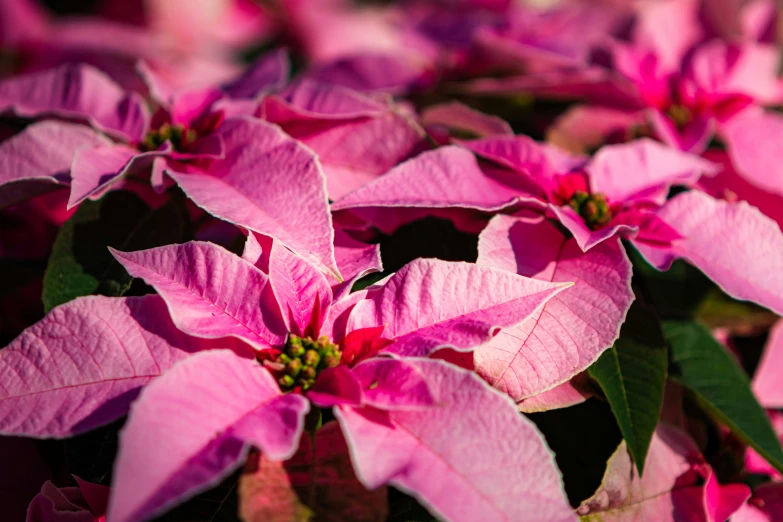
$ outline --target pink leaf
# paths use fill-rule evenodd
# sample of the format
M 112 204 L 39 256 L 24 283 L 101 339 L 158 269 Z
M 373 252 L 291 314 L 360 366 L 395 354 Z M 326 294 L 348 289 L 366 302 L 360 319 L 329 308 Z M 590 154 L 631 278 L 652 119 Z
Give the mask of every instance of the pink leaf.
M 633 39 L 639 46 L 654 52 L 665 69 L 670 71 L 678 68 L 687 51 L 703 37 L 703 30 L 698 18 L 698 2 L 694 0 L 683 0 L 679 1 L 643 4 L 638 19 L 637 26 L 634 30 Z
M 772 105 L 780 102 L 780 85 L 778 76 L 779 54 L 775 46 L 749 42 L 741 44 L 715 39 L 700 46 L 689 62 L 686 72 L 686 77 L 694 82 L 699 88 L 713 95 L 742 95 L 762 105 Z
M 265 348 L 281 344 L 285 337 L 285 330 L 278 306 L 274 300 L 268 276 L 249 263 L 215 244 L 203 242 L 190 242 L 185 244 L 165 246 L 136 252 L 121 252 L 111 249 L 113 254 L 132 276 L 142 278 L 157 290 L 166 302 L 174 322 L 184 332 L 203 338 L 218 338 L 232 336 L 245 340 L 258 347 Z
M 126 140 L 140 140 L 147 130 L 149 117 L 146 107 L 137 93 L 128 93 L 102 72 L 90 66 L 81 64 L 66 64 L 54 69 L 10 78 L 0 82 L 0 113 L 10 111 L 24 119 L 52 115 L 86 121 L 96 129 L 108 132 Z
M 494 391 L 472 372 L 462 370 L 441 361 L 411 359 L 409 363 L 421 371 L 439 405 L 422 411 L 395 411 L 387 413 L 372 409 L 339 408 L 334 411 L 345 433 L 359 480 L 370 490 L 389 482 L 415 496 L 439 518 L 453 520 L 573 521 L 575 517 L 567 501 L 553 457 L 534 425 L 521 416 L 508 398 Z
M 597 148 L 613 138 L 620 136 L 627 136 L 632 128 L 646 122 L 645 113 L 640 111 L 617 109 L 609 107 L 586 105 L 576 105 L 557 118 L 547 132 L 547 141 L 564 149 L 585 152 Z
M 491 384 L 518 401 L 544 392 L 568 380 L 591 365 L 618 338 L 621 325 L 634 297 L 630 286 L 632 267 L 618 239 L 606 240 L 584 254 L 573 238 L 567 238 L 548 220 L 534 221 L 507 216 L 496 216 L 480 236 L 478 264 L 504 269 L 538 280 L 555 283 L 574 282 L 574 286 L 554 296 L 528 319 L 520 324 L 504 329 L 488 343 L 476 350 L 475 357 L 476 371 Z
M 574 385 L 571 380 L 564 383 L 560 384 L 549 390 L 523 400 L 518 403 L 518 408 L 521 412 L 528 413 L 534 413 L 569 407 L 583 402 L 589 398 L 591 394 Z
M 343 365 L 325 369 L 319 376 L 314 386 L 306 395 L 311 402 L 323 408 L 331 407 L 337 405 L 350 405 L 359 406 L 363 404 L 364 398 L 362 386 L 358 379 L 348 367 Z
M 269 281 L 280 308 L 288 331 L 301 336 L 305 335 L 318 336 L 332 301 L 332 290 L 324 275 L 303 259 L 284 247 L 281 243 L 273 241 L 269 255 Z
M 73 159 L 71 191 L 67 208 L 70 209 L 76 206 L 89 197 L 93 197 L 121 177 L 125 170 L 124 167 L 139 153 L 132 148 L 122 145 L 111 145 L 103 147 L 85 148 L 76 151 Z
M 780 378 L 783 373 L 783 321 L 778 321 L 770 331 L 767 343 L 760 361 L 753 377 L 752 385 L 754 393 L 762 406 L 772 409 L 783 408 L 783 383 Z
M 337 199 L 386 172 L 400 161 L 410 156 L 423 137 L 423 133 L 404 108 L 336 85 L 323 84 L 303 79 L 286 93 L 286 100 L 276 96 L 265 98 L 263 106 L 263 114 L 266 119 L 281 126 L 284 131 L 317 152 L 326 174 L 330 199 Z
M 514 204 L 519 200 L 517 191 L 485 175 L 480 168 L 474 156 L 468 151 L 455 146 L 446 146 L 420 155 L 399 165 L 384 175 L 354 191 L 332 205 L 332 210 L 365 207 L 418 207 L 441 208 L 461 207 L 489 211 L 495 211 Z
M 99 517 L 89 509 L 79 489 L 75 487 L 65 487 L 59 488 L 50 481 L 46 481 L 41 488 L 41 492 L 33 499 L 28 507 L 26 521 L 31 522 L 97 522 L 105 519 L 105 512 Z
M 0 207 L 8 206 L 33 196 L 56 189 L 69 181 L 71 168 L 75 153 L 79 150 L 110 144 L 109 140 L 89 128 L 79 125 L 54 121 L 46 121 L 30 125 L 23 131 L 0 144 Z
M 698 156 L 685 153 L 648 139 L 641 139 L 624 144 L 607 146 L 600 149 L 586 168 L 589 175 L 592 192 L 605 194 L 610 203 L 622 203 L 630 200 L 639 201 L 650 201 L 660 205 L 665 202 L 669 187 L 673 185 L 689 185 L 695 183 L 702 174 L 711 174 L 717 172 L 718 167 Z
M 162 299 L 156 296 L 115 299 L 103 297 L 87 297 L 78 299 L 55 308 L 43 319 L 23 332 L 7 347 L 0 351 L 0 380 L 4 384 L 0 396 L 0 433 L 40 438 L 65 437 L 88 431 L 123 416 L 141 388 L 176 362 L 192 352 L 213 347 L 216 343 L 202 341 L 183 334 L 172 324 Z M 228 347 L 230 343 L 224 342 L 216 344 Z
M 670 200 L 658 212 L 658 216 L 677 230 L 684 239 L 674 241 L 670 248 L 654 248 L 635 243 L 642 254 L 659 269 L 667 269 L 675 258 L 684 258 L 701 270 L 732 297 L 755 302 L 778 313 L 783 313 L 783 258 L 777 253 L 783 253 L 783 236 L 776 223 L 745 202 L 731 203 L 714 199 L 701 191 L 688 191 Z
M 73 477 L 76 482 L 81 493 L 93 514 L 97 516 L 105 516 L 107 510 L 110 488 L 102 485 L 85 481 L 74 474 Z
M 373 117 L 381 114 L 388 108 L 385 104 L 355 90 L 337 85 L 304 79 L 286 90 L 285 96 L 271 96 L 263 100 L 263 114 L 265 118 L 274 123 L 283 125 L 292 121 L 345 120 L 366 117 Z
M 402 114 L 400 109 L 390 110 L 375 118 L 354 120 L 342 123 L 320 131 L 296 132 L 283 128 L 316 152 L 322 163 L 327 179 L 328 192 L 331 199 L 336 200 L 384 174 L 401 161 L 411 156 L 422 140 L 421 131 L 412 121 L 412 116 Z M 305 127 L 315 128 L 312 124 Z
M 536 314 L 543 305 L 557 293 L 569 287 L 572 283 L 554 283 L 535 280 L 497 269 L 469 264 L 419 259 L 408 264 L 390 278 L 382 288 L 357 304 L 350 316 L 349 330 L 386 324 L 384 337 L 395 341 L 385 350 L 399 355 L 414 356 L 425 356 L 441 348 L 450 347 L 466 352 L 489 340 L 502 327 L 513 326 Z
M 432 126 L 441 126 L 450 129 L 473 134 L 478 137 L 487 137 L 499 135 L 513 136 L 513 131 L 506 121 L 496 116 L 487 115 L 459 102 L 453 101 L 428 107 L 422 111 L 421 117 L 423 125 Z
M 370 273 L 383 271 L 380 249 L 380 244 L 368 244 L 355 240 L 341 229 L 337 228 L 335 232 L 335 255 L 338 267 L 346 280 L 334 288 L 334 298 L 335 302 L 349 295 L 356 281 Z
M 284 50 L 277 50 L 264 55 L 253 64 L 239 77 L 222 88 L 233 98 L 247 99 L 258 98 L 268 92 L 282 89 L 287 81 L 290 74 L 290 64 L 288 53 Z
M 497 136 L 483 139 L 464 141 L 459 141 L 460 145 L 470 150 L 480 157 L 498 164 L 512 171 L 526 175 L 537 184 L 540 188 L 545 190 L 549 188 L 554 172 L 544 147 L 526 136 Z
M 783 132 L 783 116 L 754 107 L 743 111 L 721 126 L 720 133 L 724 139 L 733 163 L 737 171 L 751 183 L 774 194 L 783 195 L 783 164 L 779 160 L 779 149 L 774 138 Z
M 569 206 L 559 206 L 551 204 L 549 208 L 561 223 L 573 235 L 576 242 L 582 250 L 586 252 L 605 241 L 614 238 L 619 235 L 624 236 L 628 235 L 633 236 L 639 233 L 638 225 L 633 225 L 625 224 L 621 222 L 616 224 L 611 223 L 606 227 L 593 230 L 588 227 L 582 217 L 578 214 Z
M 731 518 L 731 522 L 776 522 L 783 518 L 783 484 L 777 483 L 769 483 L 757 487 L 753 492 L 753 498 Z
M 721 485 L 718 480 L 714 472 L 711 469 L 705 483 L 704 500 L 706 509 L 707 517 L 710 522 L 723 522 L 729 519 L 750 497 L 750 488 L 744 484 L 731 484 Z
M 253 360 L 242 358 L 229 351 L 216 350 L 198 354 L 173 367 L 160 379 L 145 388 L 134 407 L 120 437 L 120 447 L 115 467 L 108 519 L 120 522 L 129 522 L 149 518 L 217 483 L 239 466 L 245 458 L 248 444 L 257 447 L 273 460 L 285 460 L 294 454 L 304 426 L 304 417 L 310 406 L 301 395 L 281 393 L 273 377 Z
M 686 434 L 670 426 L 660 425 L 653 436 L 643 476 L 639 477 L 623 441 L 609 460 L 602 484 L 595 495 L 583 502 L 576 512 L 585 517 L 592 516 L 606 522 L 625 522 L 653 520 L 660 522 L 707 522 L 704 501 L 704 486 L 698 486 L 701 478 L 693 469 L 700 461 L 698 449 Z
M 364 404 L 384 410 L 411 410 L 424 409 L 435 405 L 435 400 L 427 384 L 426 377 L 416 366 L 404 360 L 382 357 L 375 357 L 359 364 L 353 368 L 353 373 L 358 379 L 364 391 Z
M 274 237 L 299 254 L 332 272 L 339 280 L 339 273 L 334 259 L 333 240 L 334 236 L 326 193 L 324 176 L 318 160 L 314 153 L 283 133 L 278 127 L 250 118 L 238 118 L 225 122 L 218 131 L 226 146 L 225 160 L 202 161 L 199 165 L 200 171 L 185 173 L 168 171 L 168 173 L 197 205 L 215 216 L 259 233 Z

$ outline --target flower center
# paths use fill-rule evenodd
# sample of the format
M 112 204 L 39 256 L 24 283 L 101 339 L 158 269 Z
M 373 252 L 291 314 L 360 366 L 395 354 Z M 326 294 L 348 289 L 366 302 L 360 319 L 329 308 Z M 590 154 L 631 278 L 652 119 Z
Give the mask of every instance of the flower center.
M 304 391 L 312 387 L 321 371 L 338 366 L 341 360 L 342 352 L 338 346 L 330 342 L 326 336 L 322 336 L 315 340 L 310 337 L 300 337 L 289 333 L 284 351 L 277 356 L 274 361 L 281 368 L 278 382 L 283 391 L 289 391 L 298 386 Z
M 577 190 L 572 196 L 568 203 L 584 220 L 590 229 L 597 229 L 605 226 L 610 222 L 612 217 L 611 210 L 607 202 L 605 194 L 600 193 L 590 194 L 581 190 Z
M 198 137 L 197 131 L 191 128 L 186 129 L 184 125 L 164 123 L 158 129 L 149 131 L 140 145 L 141 148 L 148 151 L 156 150 L 168 140 L 174 148 L 179 151 L 185 151 Z
M 678 128 L 682 128 L 691 122 L 693 118 L 693 114 L 692 111 L 683 105 L 674 103 L 667 109 L 666 114 L 670 119 Z

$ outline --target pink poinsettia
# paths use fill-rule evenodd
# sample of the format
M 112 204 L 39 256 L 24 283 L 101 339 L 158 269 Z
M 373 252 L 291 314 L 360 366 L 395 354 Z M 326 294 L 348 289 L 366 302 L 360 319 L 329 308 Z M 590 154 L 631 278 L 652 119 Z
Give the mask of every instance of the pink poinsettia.
M 616 522 L 655 520 L 663 522 L 723 522 L 739 510 L 751 495 L 750 488 L 743 484 L 720 484 L 711 468 L 704 460 L 697 447 L 687 434 L 672 426 L 660 424 L 653 436 L 643 476 L 639 477 L 623 441 L 609 460 L 602 484 L 594 496 L 584 501 L 576 511 L 585 518 L 594 516 L 602 520 Z
M 171 92 L 147 72 L 161 108 L 151 119 L 146 107 L 134 93 L 126 93 L 98 71 L 86 66 L 68 66 L 36 75 L 11 79 L 0 84 L 0 108 L 25 117 L 56 116 L 84 121 L 113 136 L 114 140 L 86 126 L 47 119 L 31 125 L 0 145 L 0 180 L 0 201 L 12 203 L 21 198 L 70 183 L 70 205 L 75 205 L 89 197 L 95 197 L 127 177 L 150 172 L 153 187 L 164 187 L 170 178 L 199 206 L 216 217 L 251 230 L 278 238 L 296 251 L 308 256 L 339 280 L 340 273 L 334 259 L 333 230 L 328 209 L 324 175 L 316 154 L 283 132 L 276 126 L 251 117 L 235 117 L 223 122 L 223 112 L 215 107 L 221 96 L 217 90 Z M 270 59 L 274 65 L 279 63 L 279 56 L 273 55 Z M 282 68 L 271 67 L 284 75 Z M 265 76 L 270 81 L 276 74 Z
M 624 140 L 640 134 L 649 135 L 682 150 L 702 153 L 714 138 L 724 143 L 737 171 L 755 186 L 780 195 L 781 177 L 773 136 L 783 128 L 783 119 L 765 108 L 779 104 L 783 98 L 783 86 L 778 77 L 779 50 L 774 45 L 753 41 L 704 40 L 706 31 L 698 25 L 698 2 L 662 2 L 641 11 L 632 43 L 616 43 L 613 47 L 612 83 L 619 94 L 612 99 L 602 99 L 597 106 L 577 106 L 564 115 L 555 125 L 559 132 L 591 146 L 596 141 Z M 604 122 L 597 136 L 592 122 L 597 120 Z
M 717 200 L 700 191 L 689 191 L 666 200 L 671 185 L 692 185 L 702 174 L 715 172 L 715 165 L 697 156 L 684 153 L 648 139 L 604 147 L 591 158 L 575 157 L 519 136 L 515 137 L 496 137 L 461 142 L 462 148 L 450 146 L 424 153 L 334 203 L 332 210 L 404 208 L 423 209 L 473 209 L 491 213 L 526 207 L 555 218 L 570 232 L 581 249 L 587 251 L 618 234 L 629 239 L 651 264 L 662 270 L 668 268 L 675 259 L 684 258 L 702 270 L 729 294 L 737 298 L 756 302 L 775 311 L 783 311 L 783 279 L 779 278 L 778 256 L 768 256 L 766 252 L 783 252 L 783 237 L 777 224 L 744 202 L 733 203 Z M 480 164 L 466 148 L 491 163 Z M 384 215 L 379 209 L 374 217 L 381 223 Z
M 110 491 L 108 487 L 88 482 L 74 476 L 77 487 L 57 487 L 50 481 L 45 482 L 39 494 L 33 499 L 28 508 L 26 522 L 105 522 Z
M 161 295 L 138 298 L 87 297 L 62 305 L 0 352 L 0 370 L 5 388 L 0 406 L 0 433 L 41 437 L 63 437 L 84 431 L 124 415 L 135 398 L 120 444 L 108 517 L 117 521 L 146 519 L 214 484 L 243 462 L 248 446 L 258 447 L 269 460 L 284 460 L 295 453 L 310 405 L 333 409 L 348 442 L 357 478 L 370 490 L 388 482 L 413 492 L 437 514 L 453 520 L 498 519 L 573 520 L 554 461 L 536 429 L 519 414 L 511 401 L 470 372 L 425 357 L 443 347 L 467 351 L 489 340 L 499 329 L 524 321 L 570 284 L 532 280 L 499 269 L 433 260 L 414 261 L 382 283 L 337 300 L 323 273 L 275 241 L 265 249 L 250 235 L 244 260 L 213 244 L 195 242 L 115 255 L 131 274 L 151 284 Z M 438 470 L 438 483 L 430 481 L 432 470 Z

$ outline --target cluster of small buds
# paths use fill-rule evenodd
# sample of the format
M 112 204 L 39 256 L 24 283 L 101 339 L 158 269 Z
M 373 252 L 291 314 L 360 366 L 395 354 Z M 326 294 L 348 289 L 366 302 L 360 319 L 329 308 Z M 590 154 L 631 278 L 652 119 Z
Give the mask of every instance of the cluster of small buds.
M 592 229 L 597 229 L 606 226 L 611 220 L 612 216 L 610 208 L 605 195 L 601 193 L 590 194 L 580 190 L 575 192 L 570 199 L 569 204 L 584 220 L 587 225 Z
M 684 106 L 679 104 L 673 104 L 665 111 L 670 120 L 679 128 L 684 127 L 692 121 L 693 117 L 691 110 Z
M 342 354 L 338 346 L 330 342 L 326 336 L 322 336 L 315 340 L 309 337 L 300 337 L 296 335 L 289 334 L 284 351 L 277 356 L 274 362 L 282 368 L 278 383 L 285 392 L 297 387 L 305 391 L 311 388 L 320 372 L 327 368 L 339 366 Z
M 144 149 L 149 151 L 156 150 L 168 140 L 176 150 L 183 151 L 187 149 L 198 137 L 197 132 L 193 129 L 186 129 L 184 125 L 164 123 L 158 129 L 150 131 L 145 137 L 140 146 Z

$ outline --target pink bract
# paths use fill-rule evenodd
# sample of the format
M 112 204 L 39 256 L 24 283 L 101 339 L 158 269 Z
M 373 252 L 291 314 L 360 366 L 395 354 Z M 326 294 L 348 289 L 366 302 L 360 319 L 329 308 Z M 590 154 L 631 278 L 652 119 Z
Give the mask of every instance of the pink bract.
M 673 427 L 663 424 L 658 427 L 653 437 L 643 477 L 639 478 L 623 442 L 609 461 L 602 485 L 594 496 L 582 503 L 576 512 L 583 516 L 598 515 L 604 520 L 620 522 L 651 519 L 675 522 L 687 521 L 700 522 L 716 522 L 725 520 L 739 509 L 750 496 L 750 489 L 743 484 L 720 485 L 717 481 L 713 472 L 703 459 L 693 441 L 684 433 Z
M 573 281 L 574 286 L 556 296 L 524 323 L 503 330 L 488 343 L 477 350 L 475 356 L 476 371 L 492 385 L 507 393 L 517 402 L 550 390 L 590 366 L 619 337 L 619 329 L 634 297 L 630 287 L 631 265 L 617 239 L 606 241 L 583 254 L 573 238 L 567 238 L 550 222 L 544 219 L 527 219 L 520 217 L 496 216 L 480 235 L 478 264 L 498 267 L 532 278 L 547 281 Z
M 629 239 L 657 269 L 667 269 L 674 258 L 683 257 L 701 269 L 730 295 L 756 302 L 773 310 L 783 310 L 774 292 L 778 272 L 776 258 L 758 254 L 764 250 L 778 251 L 783 248 L 783 236 L 776 224 L 755 210 L 742 204 L 723 203 L 699 191 L 690 191 L 666 202 L 667 192 L 672 185 L 696 183 L 700 175 L 714 173 L 717 166 L 699 157 L 678 151 L 647 139 L 602 148 L 592 159 L 573 158 L 525 138 L 500 136 L 461 143 L 478 155 L 499 165 L 502 169 L 481 166 L 463 150 L 450 146 L 422 154 L 392 170 L 386 175 L 346 196 L 332 205 L 333 210 L 394 207 L 411 208 L 470 208 L 490 212 L 524 206 L 558 219 L 573 235 L 580 248 L 586 252 L 618 234 Z M 605 221 L 591 222 L 575 210 L 593 197 L 600 198 L 589 204 L 605 204 Z M 757 238 L 751 245 L 747 244 L 747 237 Z M 718 236 L 723 247 L 716 250 Z M 725 250 L 727 242 L 736 246 Z
M 341 87 L 303 79 L 277 96 L 273 95 L 264 99 L 258 110 L 259 115 L 268 121 L 278 124 L 286 133 L 302 142 L 317 153 L 325 171 L 329 195 L 333 199 L 337 199 L 381 175 L 401 161 L 408 158 L 422 141 L 422 132 L 415 123 L 415 116 L 411 110 L 381 97 L 375 98 Z

